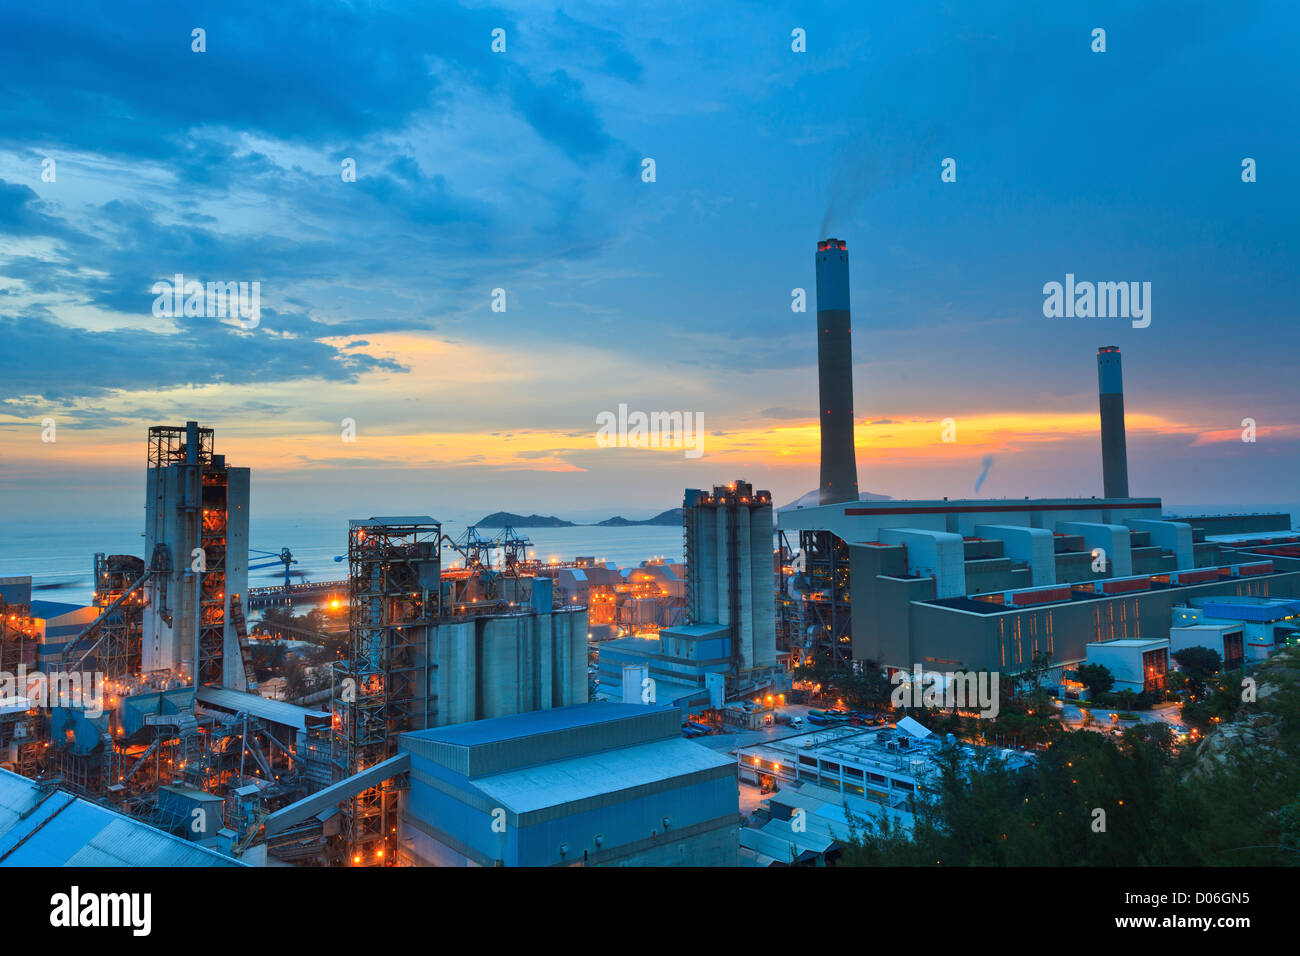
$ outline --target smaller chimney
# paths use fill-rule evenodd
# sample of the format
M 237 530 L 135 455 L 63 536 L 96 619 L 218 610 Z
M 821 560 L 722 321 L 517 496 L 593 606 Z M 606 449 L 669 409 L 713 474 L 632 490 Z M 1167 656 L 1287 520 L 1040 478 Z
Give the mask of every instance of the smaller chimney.
M 1098 349 L 1098 367 L 1104 498 L 1129 498 L 1123 389 L 1120 349 L 1115 346 L 1105 346 Z

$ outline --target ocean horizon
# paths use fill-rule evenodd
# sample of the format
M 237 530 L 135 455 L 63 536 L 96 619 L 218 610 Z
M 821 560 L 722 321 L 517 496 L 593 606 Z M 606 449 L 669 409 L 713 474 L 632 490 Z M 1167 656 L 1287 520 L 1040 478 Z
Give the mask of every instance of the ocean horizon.
M 34 594 L 35 599 L 88 605 L 93 597 L 93 557 L 95 553 L 144 555 L 144 515 L 137 518 L 96 519 L 57 521 L 0 521 L 0 577 L 31 575 L 34 586 L 44 586 Z M 583 556 L 627 568 L 657 557 L 679 563 L 682 559 L 682 530 L 679 526 L 579 527 L 518 529 L 516 533 L 532 541 L 531 555 L 543 561 L 564 561 Z M 287 546 L 297 561 L 291 568 L 313 582 L 346 578 L 347 520 L 314 516 L 284 516 L 250 520 L 250 550 L 275 552 Z M 272 586 L 283 581 L 282 566 L 273 556 L 250 555 L 249 566 L 275 560 L 273 567 L 249 572 L 249 587 Z M 464 534 L 466 523 L 443 521 L 443 533 L 455 540 Z M 459 555 L 444 543 L 444 563 L 458 562 Z M 483 526 L 479 529 L 486 538 L 498 532 Z
M 94 553 L 143 555 L 144 514 L 127 517 L 26 521 L 0 520 L 0 577 L 31 575 L 37 599 L 87 605 L 93 598 L 92 570 Z M 273 556 L 287 546 L 298 562 L 292 568 L 313 582 L 346 578 L 347 519 L 320 515 L 253 517 L 250 523 L 250 550 L 273 552 L 268 556 L 250 554 L 250 565 L 275 561 L 272 567 L 250 571 L 250 587 L 272 586 L 283 581 L 282 565 Z M 532 555 L 543 561 L 567 561 L 583 556 L 629 568 L 655 558 L 682 562 L 682 528 L 675 526 L 600 527 L 592 524 L 558 528 L 518 528 L 517 533 L 533 542 Z M 1184 516 L 1213 513 L 1266 513 L 1280 511 L 1290 514 L 1293 528 L 1300 517 L 1300 504 L 1208 505 L 1168 503 L 1164 513 Z M 460 539 L 468 525 L 465 521 L 443 520 L 443 531 L 453 539 Z M 455 552 L 444 544 L 444 561 L 449 565 L 459 559 Z M 486 537 L 498 531 L 484 526 L 481 531 Z

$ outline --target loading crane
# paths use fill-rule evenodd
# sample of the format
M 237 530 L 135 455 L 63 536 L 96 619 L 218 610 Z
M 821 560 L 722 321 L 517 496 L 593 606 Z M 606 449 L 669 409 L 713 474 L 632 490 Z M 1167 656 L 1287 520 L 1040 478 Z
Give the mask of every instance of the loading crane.
M 298 563 L 289 548 L 285 547 L 278 552 L 263 551 L 250 548 L 248 552 L 250 557 L 259 560 L 268 559 L 259 564 L 248 564 L 248 571 L 264 569 L 282 565 L 284 570 L 284 591 L 287 599 L 291 590 L 291 579 L 295 574 L 300 577 L 304 576 L 302 572 L 291 572 L 291 565 Z

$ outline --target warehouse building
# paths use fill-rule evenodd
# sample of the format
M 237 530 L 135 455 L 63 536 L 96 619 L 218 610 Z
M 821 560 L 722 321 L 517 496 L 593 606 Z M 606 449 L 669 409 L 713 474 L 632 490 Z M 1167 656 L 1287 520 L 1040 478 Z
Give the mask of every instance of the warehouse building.
M 417 731 L 400 737 L 401 754 L 409 759 L 409 785 L 401 815 L 402 845 L 417 865 L 469 866 L 660 865 L 729 866 L 737 864 L 738 795 L 734 760 L 680 737 L 680 718 L 676 708 L 597 702 Z

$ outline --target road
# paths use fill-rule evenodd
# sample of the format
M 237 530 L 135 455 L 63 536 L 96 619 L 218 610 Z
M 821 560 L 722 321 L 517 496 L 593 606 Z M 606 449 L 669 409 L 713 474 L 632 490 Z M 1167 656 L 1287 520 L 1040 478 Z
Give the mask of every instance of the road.
M 1134 721 L 1113 721 L 1110 715 L 1119 711 L 1108 707 L 1092 708 L 1085 702 L 1082 708 L 1075 702 L 1062 702 L 1056 706 L 1062 711 L 1062 724 L 1069 730 L 1087 729 L 1099 732 L 1106 732 L 1117 727 L 1121 729 L 1143 723 L 1164 723 L 1173 728 L 1181 723 L 1180 708 L 1179 703 L 1168 703 L 1158 704 L 1148 711 L 1131 711 L 1138 719 Z M 1084 728 L 1081 710 L 1087 709 L 1092 715 L 1091 724 Z

